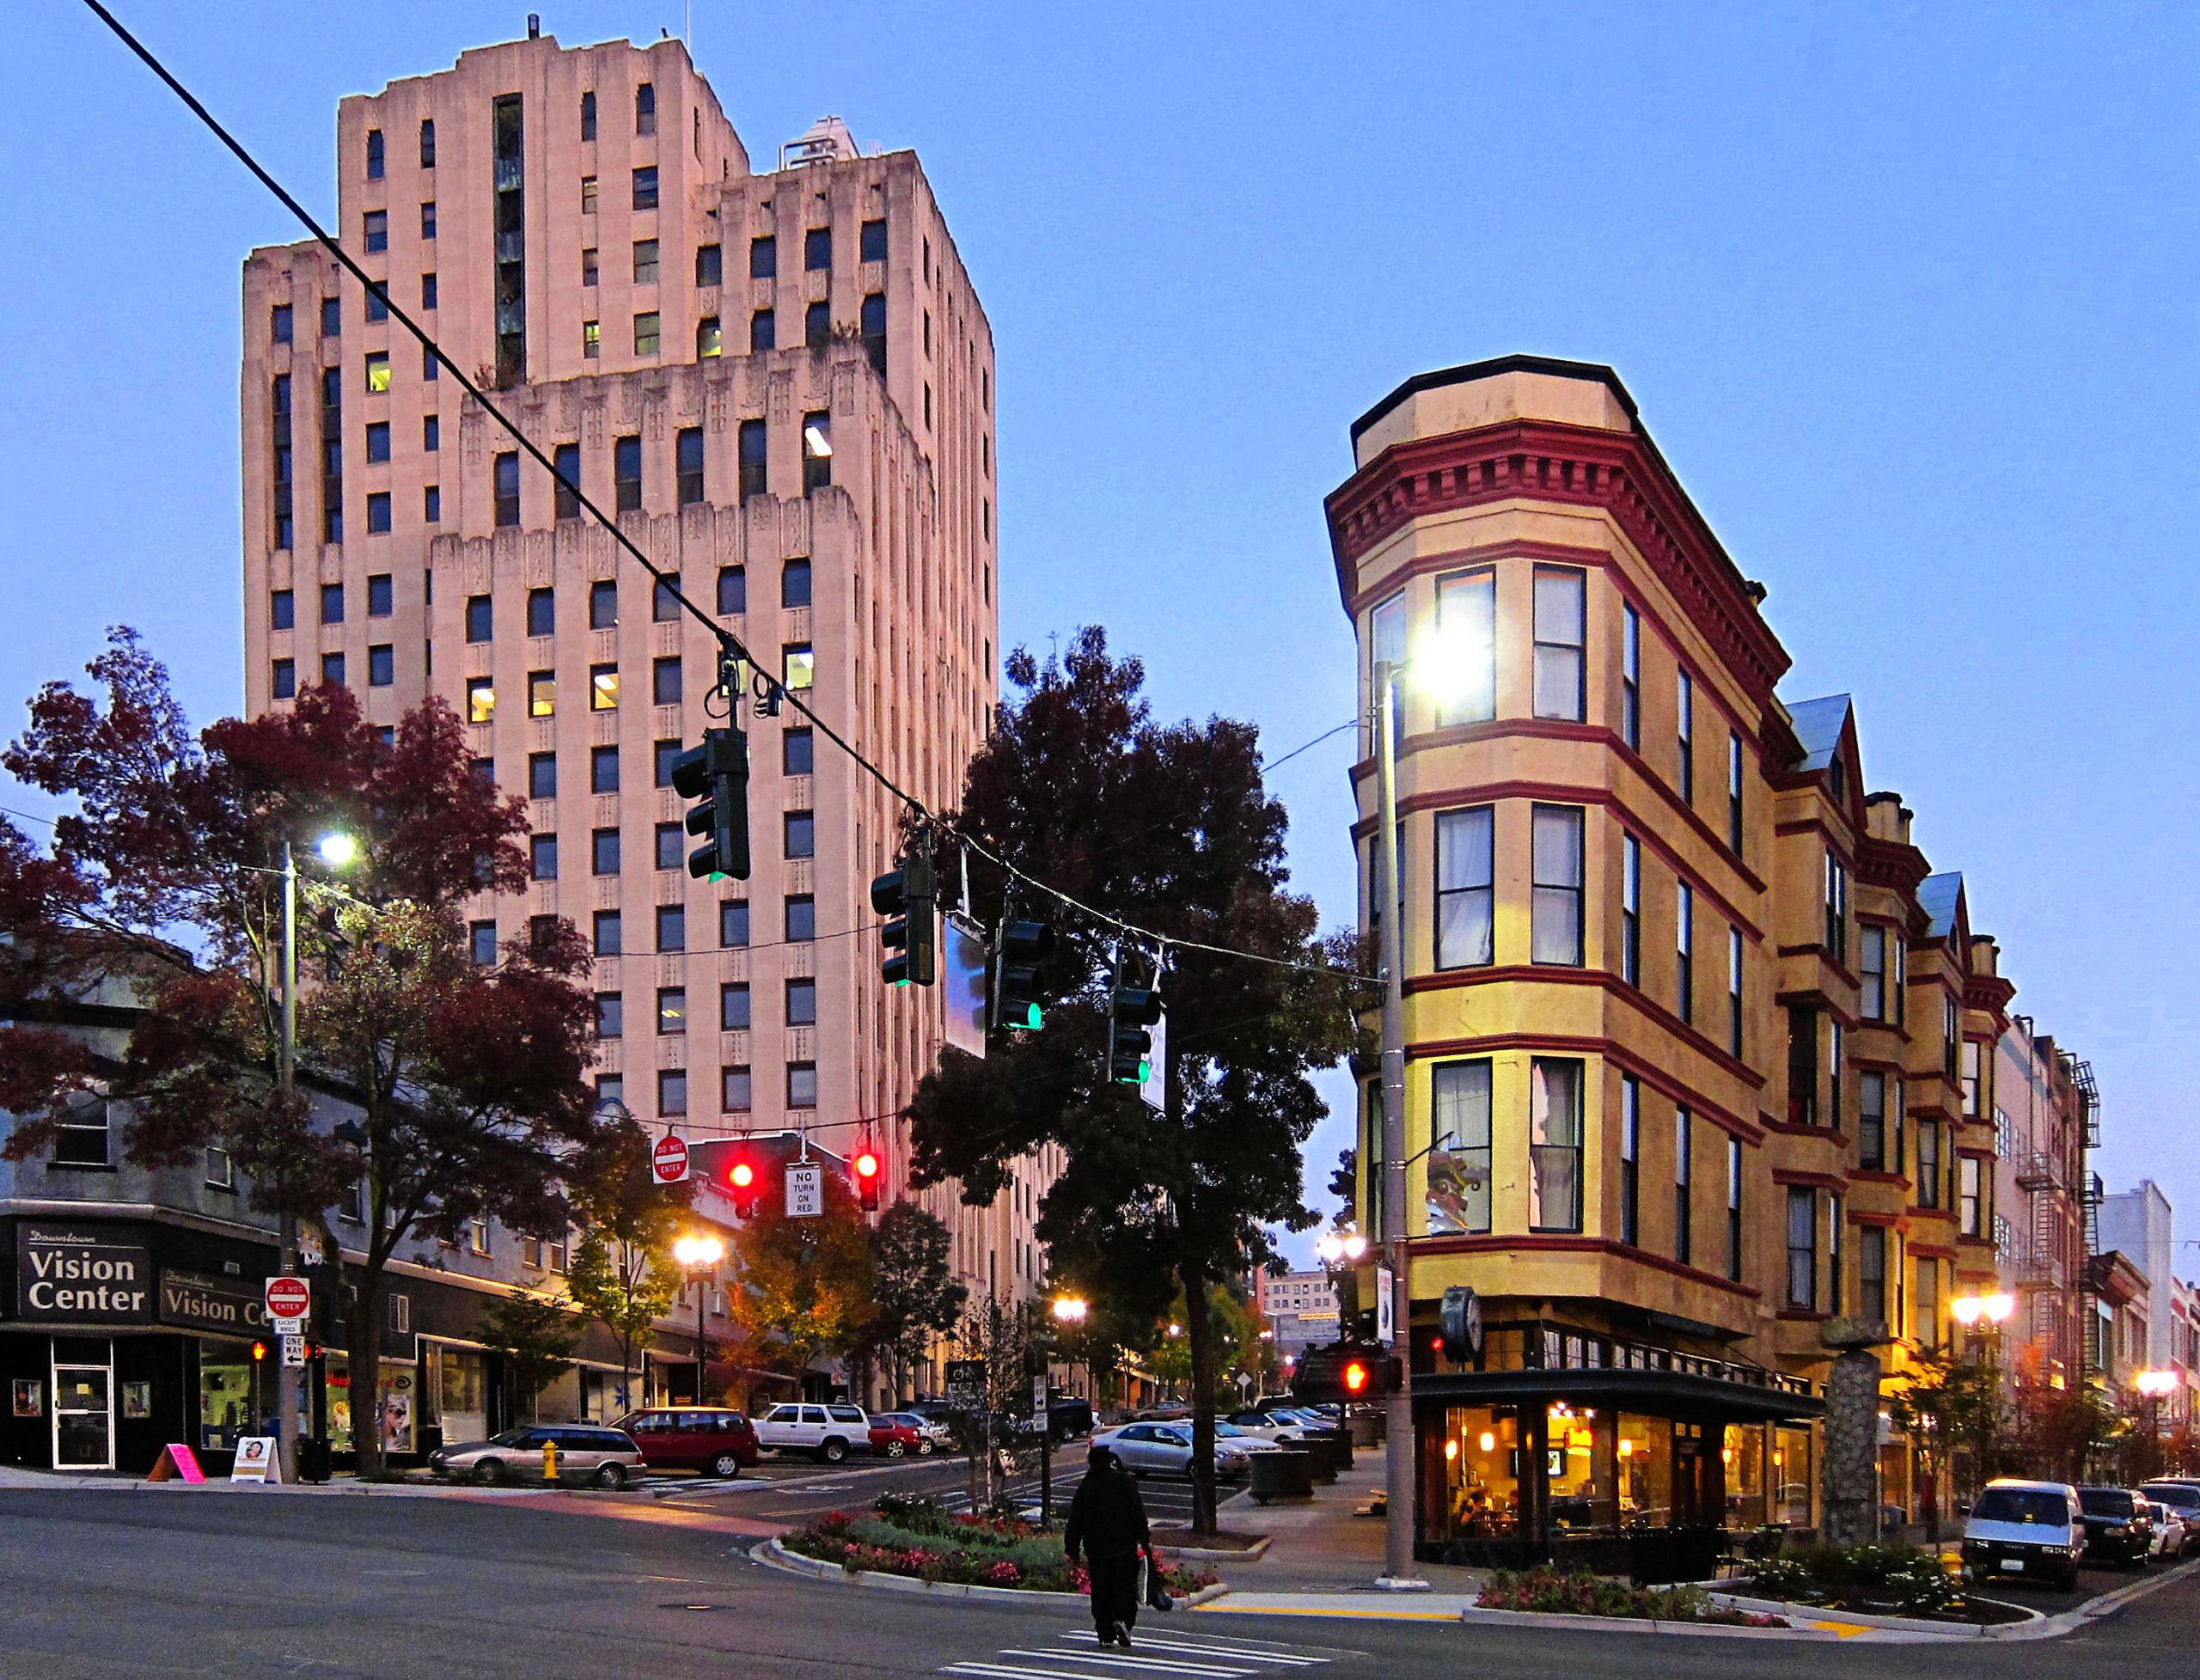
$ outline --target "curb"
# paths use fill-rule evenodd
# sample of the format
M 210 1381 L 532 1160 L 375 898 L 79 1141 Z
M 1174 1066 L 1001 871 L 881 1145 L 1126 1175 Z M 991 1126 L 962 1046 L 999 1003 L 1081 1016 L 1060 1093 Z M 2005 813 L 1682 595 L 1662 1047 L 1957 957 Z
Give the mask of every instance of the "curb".
M 1207 1561 L 1252 1561 L 1263 1558 L 1272 1544 L 1272 1536 L 1264 1535 L 1258 1537 L 1252 1546 L 1240 1549 L 1213 1549 L 1168 1545 L 1164 1547 L 1166 1555 L 1172 1557 Z
M 1850 1637 L 1831 1628 L 1803 1626 L 1778 1628 L 1762 1628 L 1627 1617 L 1611 1617 L 1554 1613 L 1507 1611 L 1471 1606 L 1462 1612 L 1460 1622 L 1470 1626 L 1502 1626 L 1555 1630 L 1776 1640 L 1837 1644 Z
M 940 1597 L 973 1598 L 997 1603 L 1048 1604 L 1082 1606 L 1087 1602 L 1085 1594 L 961 1583 L 925 1581 L 921 1579 L 863 1570 L 850 1571 L 841 1565 L 791 1552 L 775 1537 L 753 1547 L 748 1555 L 759 1565 L 845 1585 L 871 1587 Z M 1195 1608 L 1229 1590 L 1219 1582 L 1175 1604 L 1176 1608 Z

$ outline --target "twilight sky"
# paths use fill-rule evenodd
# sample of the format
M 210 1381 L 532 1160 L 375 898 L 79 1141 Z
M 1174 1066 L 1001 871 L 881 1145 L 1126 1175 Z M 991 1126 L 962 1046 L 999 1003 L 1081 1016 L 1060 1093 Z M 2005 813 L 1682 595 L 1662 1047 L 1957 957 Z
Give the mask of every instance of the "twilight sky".
M 2179 6 L 1174 6 L 833 5 L 808 20 L 699 0 L 694 52 L 756 159 L 831 111 L 865 143 L 919 150 L 988 310 L 999 349 L 1004 643 L 1097 621 L 1146 662 L 1158 712 L 1250 718 L 1276 757 L 1350 715 L 1353 669 L 1319 504 L 1349 468 L 1349 420 L 1410 372 L 1522 350 L 1613 363 L 1671 463 L 1767 603 L 1795 663 L 1785 695 L 1855 694 L 1868 784 L 1904 795 L 1933 864 L 1965 872 L 1976 928 L 1999 935 L 2020 1009 L 2094 1063 L 2104 1096 L 2109 1188 L 2154 1176 L 2200 1230 L 2200 1152 L 2186 1155 L 2199 1029 L 2179 954 L 2200 946 L 2200 840 L 2190 745 L 2160 720 L 2200 713 L 2200 587 L 2185 552 L 2200 352 L 2191 301 L 2200 257 L 2200 13 Z M 52 0 L 13 16 L 0 93 L 14 232 L 0 258 L 0 698 L 78 668 L 111 620 L 142 627 L 202 723 L 241 704 L 236 456 L 239 264 L 248 247 L 299 232 L 86 11 Z M 311 206 L 333 207 L 334 102 L 524 30 L 524 5 L 391 0 L 370 9 L 119 0 L 119 11 Z M 1298 882 L 1341 922 L 1353 901 L 1343 736 L 1282 767 Z M 544 30 L 569 45 L 682 28 L 680 3 L 542 4 Z M 1308 1156 L 1317 1184 L 1350 1128 L 1333 1120 Z

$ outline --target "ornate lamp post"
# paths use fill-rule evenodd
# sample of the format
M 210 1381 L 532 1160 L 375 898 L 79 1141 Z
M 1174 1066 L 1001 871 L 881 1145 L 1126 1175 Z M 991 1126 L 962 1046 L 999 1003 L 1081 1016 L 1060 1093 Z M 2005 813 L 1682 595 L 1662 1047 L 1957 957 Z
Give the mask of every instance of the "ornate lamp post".
M 706 1403 L 706 1278 L 724 1256 L 724 1243 L 715 1235 L 683 1235 L 674 1242 L 673 1255 L 696 1290 L 696 1319 L 697 1404 Z

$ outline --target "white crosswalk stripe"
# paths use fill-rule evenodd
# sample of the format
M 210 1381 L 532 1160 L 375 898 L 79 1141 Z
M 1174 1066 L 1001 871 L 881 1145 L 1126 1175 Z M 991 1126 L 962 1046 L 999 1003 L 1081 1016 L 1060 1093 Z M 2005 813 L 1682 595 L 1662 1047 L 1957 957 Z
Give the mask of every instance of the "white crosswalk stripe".
M 1238 1642 L 1196 1639 L 1193 1635 L 1139 1634 L 1137 1648 L 1228 1657 L 1280 1666 L 1319 1666 L 1333 1660 L 1329 1658 L 1258 1647 Z M 1097 1645 L 1097 1633 L 1085 1629 L 1061 1636 L 1070 1641 Z
M 1240 1680 L 1328 1664 L 1333 1659 L 1242 1640 L 1174 1633 L 1138 1633 L 1131 1650 L 1100 1649 L 1095 1632 L 1080 1629 L 1060 1632 L 1055 1648 L 1005 1647 L 996 1652 L 993 1659 L 970 1659 L 945 1665 L 938 1672 L 974 1680 Z

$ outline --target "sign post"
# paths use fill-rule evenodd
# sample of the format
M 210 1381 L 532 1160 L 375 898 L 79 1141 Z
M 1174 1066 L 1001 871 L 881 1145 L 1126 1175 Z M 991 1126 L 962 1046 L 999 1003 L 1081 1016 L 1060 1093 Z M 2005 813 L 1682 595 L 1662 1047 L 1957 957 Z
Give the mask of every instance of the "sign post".
M 651 1167 L 654 1182 L 661 1186 L 685 1182 L 689 1178 L 691 1164 L 689 1146 L 684 1139 L 669 1132 L 652 1146 Z

